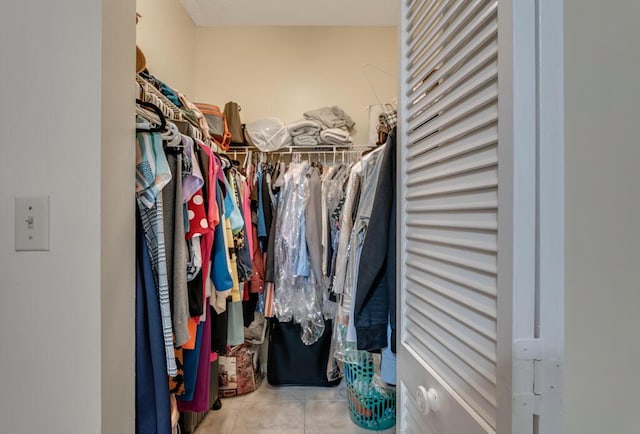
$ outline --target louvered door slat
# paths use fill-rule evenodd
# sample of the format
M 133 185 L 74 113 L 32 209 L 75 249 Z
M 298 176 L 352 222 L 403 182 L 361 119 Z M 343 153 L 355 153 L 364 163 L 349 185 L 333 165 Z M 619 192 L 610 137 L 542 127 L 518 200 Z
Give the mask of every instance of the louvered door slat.
M 445 44 L 463 28 L 465 23 L 473 17 L 478 15 L 482 4 L 482 0 L 475 0 L 475 2 L 470 2 L 467 0 L 459 0 L 455 2 L 447 2 L 448 6 L 446 10 L 442 15 L 427 31 L 436 37 L 430 38 L 426 38 L 419 44 L 414 47 L 410 47 L 409 53 L 410 57 L 410 62 L 413 63 L 420 59 L 425 59 L 430 60 L 442 49 L 441 47 Z M 472 3 L 474 7 L 467 7 Z
M 497 100 L 497 83 L 494 78 L 498 68 L 487 68 L 482 75 L 477 76 L 477 81 L 469 81 L 463 82 L 449 95 L 441 99 L 433 106 L 414 117 L 410 116 L 408 125 L 411 130 L 415 130 L 424 126 L 431 132 L 437 132 L 449 123 L 456 121 L 476 111 L 486 105 Z M 434 118 L 437 114 L 438 118 Z
M 421 125 L 427 120 L 432 118 L 433 114 L 438 111 L 437 102 L 441 101 L 443 96 L 448 94 L 454 90 L 460 95 L 464 95 L 464 91 L 455 88 L 455 83 L 465 83 L 468 89 L 478 88 L 489 81 L 489 77 L 494 76 L 494 72 L 497 68 L 496 61 L 489 65 L 486 64 L 497 57 L 497 46 L 494 44 L 485 44 L 484 47 L 473 53 L 471 57 L 464 58 L 462 63 L 457 66 L 457 70 L 449 78 L 446 83 L 439 85 L 432 90 L 430 96 L 434 102 L 434 106 L 422 107 L 418 113 L 409 113 L 409 118 L 412 122 L 411 128 L 415 128 L 416 124 Z M 412 101 L 413 105 L 419 103 L 419 99 L 424 97 L 420 93 L 416 100 Z M 420 87 L 424 92 L 431 87 Z
M 419 325 L 426 332 L 430 340 L 437 342 L 442 351 L 447 353 L 450 358 L 454 358 L 466 364 L 469 369 L 464 372 L 476 384 L 480 386 L 475 390 L 489 402 L 493 398 L 486 392 L 496 387 L 496 377 L 490 366 L 496 363 L 482 356 L 483 350 L 470 347 L 467 343 L 477 338 L 468 336 L 462 333 L 458 334 L 454 328 L 445 326 L 453 322 L 448 319 L 438 321 L 438 310 L 418 299 L 410 296 L 408 299 L 415 305 L 410 309 L 415 316 L 421 316 L 426 320 Z
M 486 5 L 482 13 L 473 18 L 469 25 L 465 27 L 463 33 L 457 33 L 452 40 L 437 46 L 434 52 L 435 56 L 429 57 L 420 57 L 413 69 L 407 80 L 411 93 L 423 81 L 435 73 L 441 67 L 446 64 L 456 64 L 452 59 L 457 59 L 466 53 L 472 48 L 483 42 L 485 34 L 497 30 L 497 23 L 494 19 L 497 7 L 495 3 Z
M 402 162 L 404 229 L 402 241 L 403 283 L 402 345 L 438 379 L 448 396 L 455 396 L 461 406 L 483 432 L 495 431 L 497 414 L 497 369 L 498 193 L 498 41 L 497 2 L 493 0 L 407 2 L 409 22 L 407 28 L 405 89 L 402 124 L 405 129 L 404 158 Z M 403 386 L 403 395 L 409 401 L 404 412 L 411 424 L 429 422 L 417 410 L 415 400 Z M 467 432 L 468 421 L 437 421 L 438 426 L 429 432 Z M 442 429 L 442 423 L 451 425 L 448 430 Z
M 445 297 L 435 291 L 427 297 L 422 291 L 409 291 L 409 295 L 421 300 L 411 307 L 427 318 L 426 324 L 434 323 L 433 332 L 444 331 L 449 335 L 454 337 L 462 343 L 461 352 L 470 354 L 467 358 L 471 365 L 480 366 L 481 362 L 485 366 L 476 368 L 477 372 L 484 376 L 484 378 L 495 383 L 495 372 L 491 372 L 491 366 L 496 363 L 495 350 L 495 336 L 490 337 L 479 328 L 471 330 L 469 326 L 475 324 L 470 321 L 459 323 L 451 320 L 456 318 L 455 310 L 451 308 L 457 300 Z M 447 339 L 443 339 L 443 344 L 447 347 Z M 461 306 L 465 309 L 469 306 Z M 482 360 L 478 357 L 482 355 Z
M 461 4 L 463 0 L 456 0 L 455 2 L 447 1 L 441 2 L 437 4 L 421 17 L 420 21 L 410 30 L 412 35 L 416 35 L 415 39 L 410 38 L 408 48 L 409 46 L 408 54 L 410 62 L 414 62 L 417 56 L 427 47 L 432 46 L 438 35 L 438 29 L 443 25 L 443 21 L 447 19 L 447 15 L 451 15 L 455 10 L 455 3 Z
M 490 146 L 496 146 L 498 138 L 497 127 L 493 124 L 482 128 L 474 128 L 470 132 L 464 131 L 448 131 L 448 135 L 441 134 L 434 138 L 434 140 L 424 142 L 418 152 L 413 151 L 410 155 L 411 159 L 407 167 L 407 172 L 412 173 L 416 171 L 422 170 L 432 165 Z M 444 142 L 448 146 L 441 146 Z
M 416 40 L 427 37 L 430 34 L 426 31 L 430 25 L 425 25 L 425 21 L 430 24 L 432 17 L 436 16 L 441 9 L 448 3 L 444 0 L 437 0 L 439 1 L 421 2 L 421 6 L 411 11 L 409 15 L 409 23 L 408 25 L 409 37 L 406 44 L 410 44 Z

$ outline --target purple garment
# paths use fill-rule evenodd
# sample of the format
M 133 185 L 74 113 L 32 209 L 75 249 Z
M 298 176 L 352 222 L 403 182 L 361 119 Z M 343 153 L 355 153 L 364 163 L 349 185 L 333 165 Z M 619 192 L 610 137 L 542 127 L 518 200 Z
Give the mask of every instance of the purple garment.
M 210 382 L 211 368 L 211 320 L 213 313 L 209 312 L 204 323 L 198 368 L 195 391 L 193 400 L 189 401 L 182 401 L 178 400 L 178 408 L 180 412 L 203 412 L 208 411 L 209 407 Z M 208 297 L 204 306 L 209 306 L 209 301 Z

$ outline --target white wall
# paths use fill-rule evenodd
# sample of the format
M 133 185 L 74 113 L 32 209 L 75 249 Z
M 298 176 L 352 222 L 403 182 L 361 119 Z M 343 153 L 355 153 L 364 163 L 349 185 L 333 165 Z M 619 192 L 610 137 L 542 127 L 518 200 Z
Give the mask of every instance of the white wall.
M 599 0 L 565 0 L 566 146 L 566 325 L 565 430 L 566 434 L 639 433 L 638 412 L 640 405 L 640 146 L 638 127 L 640 123 L 640 58 L 638 54 L 640 3 L 634 0 L 603 2 Z
M 3 392 L 0 402 L 1 433 L 95 434 L 133 432 L 132 336 L 131 298 L 124 304 L 122 294 L 132 294 L 132 254 L 127 243 L 119 248 L 120 262 L 113 261 L 114 245 L 102 245 L 102 222 L 114 219 L 110 231 L 132 231 L 130 212 L 105 207 L 120 204 L 113 196 L 132 192 L 131 175 L 111 182 L 103 171 L 121 165 L 110 149 L 101 149 L 101 139 L 116 152 L 130 149 L 130 136 L 120 134 L 131 126 L 129 112 L 101 117 L 102 110 L 126 109 L 130 103 L 122 104 L 122 95 L 131 98 L 133 87 L 122 80 L 124 70 L 130 78 L 133 70 L 133 5 L 123 0 L 105 7 L 109 18 L 103 21 L 102 0 L 29 1 L 3 2 L 0 7 L 0 132 L 0 356 L 0 370 L 3 374 Z M 51 250 L 47 252 L 14 252 L 14 201 L 15 195 L 48 195 L 51 199 Z M 101 375 L 116 372 L 115 365 L 125 369 L 120 375 L 102 379 L 112 383 L 105 399 L 121 399 L 120 403 L 103 401 Z M 124 329 L 114 347 L 113 328 L 102 336 L 101 319 L 108 323 L 120 323 Z M 120 272 L 127 281 L 116 284 L 100 272 L 104 264 L 110 264 L 109 273 Z M 103 27 L 105 31 L 105 60 L 113 62 L 105 69 L 105 89 L 102 88 Z M 109 199 L 102 195 L 102 180 L 109 184 Z M 101 137 L 102 124 L 117 129 Z M 101 301 L 101 295 L 117 300 L 117 306 Z M 122 165 L 112 176 L 122 176 Z M 128 155 L 125 159 L 130 172 L 130 159 Z M 103 89 L 108 98 L 101 100 Z
M 387 101 L 396 96 L 396 80 L 373 68 L 362 69 L 363 65 L 372 64 L 397 77 L 397 32 L 395 27 L 218 27 L 220 28 L 197 28 L 197 53 L 209 53 L 196 56 L 196 86 L 194 99 L 223 106 L 228 101 L 237 101 L 241 106 L 243 123 L 267 116 L 276 116 L 287 122 L 301 119 L 304 111 L 328 105 L 339 105 L 354 118 L 357 130 L 354 135 L 354 144 L 366 145 L 368 130 L 368 116 L 364 109 L 366 105 L 376 103 L 376 98 L 364 74 L 366 69 L 381 100 Z
M 0 92 L 3 96 L 0 108 L 0 252 L 0 343 L 0 372 L 4 373 L 4 391 L 0 413 L 3 432 L 30 433 L 100 432 L 100 239 L 101 7 L 101 1 L 66 0 L 63 4 L 40 0 L 27 2 L 3 2 L 0 23 L 1 58 L 12 60 L 0 62 Z M 14 253 L 14 210 L 13 199 L 14 195 L 49 195 L 51 199 L 51 251 L 46 253 Z M 73 425 L 70 424 L 69 409 L 73 409 Z
M 150 72 L 172 87 L 183 92 L 188 96 L 193 94 L 195 81 L 196 31 L 195 25 L 178 0 L 137 0 L 136 5 L 137 11 L 142 17 L 136 27 L 138 45 L 144 52 Z

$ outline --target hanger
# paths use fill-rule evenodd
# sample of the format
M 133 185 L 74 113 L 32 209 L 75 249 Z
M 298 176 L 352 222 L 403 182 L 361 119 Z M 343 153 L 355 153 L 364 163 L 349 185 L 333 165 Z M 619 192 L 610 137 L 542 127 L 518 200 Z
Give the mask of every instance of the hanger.
M 136 99 L 136 103 L 140 106 L 149 109 L 159 118 L 160 122 L 160 126 L 156 127 L 152 127 L 152 128 L 148 130 L 144 129 L 137 129 L 137 131 L 157 132 L 161 132 L 166 130 L 167 123 L 166 118 L 159 107 L 149 102 L 143 101 L 139 99 Z
M 246 168 L 244 169 L 248 169 L 250 164 L 251 164 L 253 155 L 252 156 L 253 152 L 252 150 L 248 150 L 245 156 L 244 162 L 243 165 Z
M 171 154 L 175 155 L 183 153 L 185 146 L 183 143 L 182 136 L 179 131 L 177 127 L 174 123 L 168 122 L 165 130 L 162 135 L 164 147 L 165 152 Z

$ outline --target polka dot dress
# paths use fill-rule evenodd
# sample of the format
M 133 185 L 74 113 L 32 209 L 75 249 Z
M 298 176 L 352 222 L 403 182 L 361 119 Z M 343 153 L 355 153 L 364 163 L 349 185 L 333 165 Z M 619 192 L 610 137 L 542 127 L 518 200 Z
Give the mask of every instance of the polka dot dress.
M 208 223 L 204 205 L 202 188 L 189 200 L 187 207 L 188 207 L 189 229 L 186 238 L 189 239 L 193 238 L 194 236 L 206 234 L 212 230 Z

